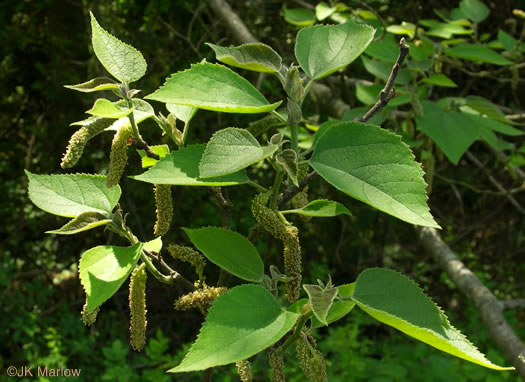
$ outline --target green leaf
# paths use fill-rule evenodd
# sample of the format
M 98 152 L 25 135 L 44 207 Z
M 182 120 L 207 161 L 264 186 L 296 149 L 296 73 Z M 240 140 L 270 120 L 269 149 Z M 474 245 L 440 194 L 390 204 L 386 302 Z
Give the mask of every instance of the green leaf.
M 276 299 L 263 287 L 255 285 L 242 285 L 232 289 L 218 298 L 210 309 L 197 339 L 182 362 L 176 367 L 167 372 L 184 372 L 202 370 L 216 366 L 229 364 L 251 357 L 272 345 L 285 335 L 293 326 L 298 319 L 299 314 L 283 310 Z
M 197 111 L 198 109 L 194 107 L 175 104 L 166 104 L 166 106 L 167 110 L 171 113 L 178 119 L 182 121 L 186 124 L 189 123 Z
M 356 98 L 361 102 L 366 105 L 372 105 L 376 103 L 378 99 L 379 92 L 385 87 L 379 84 L 375 85 L 364 85 L 357 83 L 355 93 L 356 91 Z
M 475 141 L 479 138 L 480 134 L 479 128 L 466 117 L 464 113 L 452 112 L 443 112 L 436 103 L 428 101 L 420 101 L 423 108 L 423 115 L 420 117 L 416 117 L 416 126 L 434 141 L 452 163 L 457 164 L 464 153 L 470 146 Z
M 506 51 L 513 51 L 517 43 L 517 40 L 512 36 L 504 31 L 500 29 L 498 31 L 498 39 Z
M 297 175 L 298 173 L 297 154 L 294 150 L 290 149 L 286 149 L 279 153 L 275 157 L 276 161 L 280 164 L 286 173 L 292 181 L 297 187 L 299 186 L 298 181 Z
M 391 64 L 395 63 L 399 54 L 399 43 L 395 39 L 394 35 L 387 33 L 382 40 L 372 42 L 368 46 L 365 51 L 366 54 L 370 56 L 379 60 L 384 61 Z
M 111 222 L 112 220 L 108 218 L 108 214 L 101 214 L 95 211 L 89 211 L 81 214 L 76 217 L 62 227 L 56 230 L 46 231 L 46 233 L 58 234 L 65 235 L 69 235 L 74 234 L 95 228 L 102 225 L 105 225 Z
M 319 199 L 311 202 L 305 206 L 299 209 L 296 209 L 281 211 L 282 214 L 293 213 L 306 216 L 319 217 L 330 217 L 337 216 L 342 214 L 351 215 L 350 211 L 346 207 L 341 204 L 337 202 L 323 199 Z
M 391 64 L 375 60 L 368 59 L 363 55 L 361 59 L 366 70 L 371 74 L 385 81 L 389 78 L 392 68 Z M 397 84 L 406 85 L 411 82 L 411 77 L 410 72 L 406 69 L 401 69 L 396 77 L 395 82 Z
M 488 63 L 503 66 L 512 64 L 512 62 L 508 60 L 504 57 L 491 49 L 484 46 L 471 44 L 462 44 L 454 47 L 444 49 L 444 53 L 450 57 L 463 59 L 470 60 L 475 62 L 484 63 Z
M 325 2 L 321 2 L 316 5 L 315 9 L 315 13 L 316 17 L 319 21 L 321 21 L 329 17 L 330 16 L 337 10 L 336 7 L 331 7 Z
M 95 54 L 100 62 L 109 73 L 119 80 L 125 83 L 135 82 L 145 74 L 147 67 L 146 61 L 140 52 L 131 46 L 124 43 L 104 30 L 98 23 L 93 14 L 90 11 L 92 31 L 92 43 Z
M 106 176 L 81 174 L 47 175 L 39 175 L 33 174 L 26 170 L 29 181 L 28 189 L 29 197 L 36 206 L 45 211 L 52 214 L 67 217 L 75 217 L 80 215 L 85 212 L 98 212 L 102 214 L 110 214 L 117 203 L 121 194 L 121 190 L 118 185 L 108 188 L 106 185 Z
M 258 141 L 251 133 L 244 129 L 230 127 L 216 132 L 212 137 L 208 143 L 199 165 L 199 169 L 201 178 L 208 178 L 231 174 L 243 169 L 266 158 L 271 155 L 277 150 L 278 146 L 271 144 L 266 147 L 261 147 Z
M 158 160 L 147 156 L 145 151 L 140 149 L 137 150 L 137 151 L 141 157 L 142 167 L 146 168 L 150 167 L 154 165 L 158 162 Z M 151 150 L 162 158 L 169 154 L 169 146 L 167 145 L 155 145 L 153 146 L 149 146 Z
M 326 326 L 328 325 L 327 318 L 328 313 L 333 304 L 334 300 L 338 293 L 338 289 L 335 287 L 325 289 L 318 285 L 304 284 L 303 283 L 303 287 L 307 293 L 309 297 L 310 304 L 312 311 L 315 316 L 320 322 Z
M 216 55 L 216 59 L 231 66 L 258 72 L 263 72 L 272 73 L 279 72 L 282 64 L 282 59 L 279 54 L 268 45 L 260 43 L 249 43 L 234 47 L 223 47 L 209 43 L 205 43 L 213 49 Z
M 206 227 L 198 229 L 182 228 L 193 243 L 211 262 L 244 280 L 255 282 L 261 282 L 264 274 L 264 265 L 254 245 L 248 239 L 236 232 L 222 228 L 214 227 Z
M 365 50 L 372 40 L 376 29 L 364 24 L 359 24 L 352 20 L 343 24 L 337 25 L 318 25 L 302 29 L 297 34 L 295 49 L 295 55 L 304 72 L 312 79 L 319 79 L 328 75 L 346 66 L 352 62 Z
M 451 22 L 447 23 L 443 23 L 432 20 L 420 20 L 420 24 L 430 27 L 430 30 L 426 32 L 426 35 L 431 36 L 439 37 L 445 39 L 450 39 L 454 35 L 464 35 L 473 33 L 473 29 L 466 29 L 462 26 Z
M 459 5 L 459 7 L 462 13 L 471 20 L 476 23 L 480 23 L 488 17 L 490 12 L 489 8 L 482 2 L 479 0 L 462 0 Z
M 402 142 L 401 137 L 397 135 L 373 125 L 351 122 L 341 122 L 323 131 L 322 135 L 316 141 L 314 153 L 311 159 L 310 164 L 326 181 L 341 191 L 384 212 L 407 222 L 424 226 L 439 227 L 431 215 L 427 206 L 426 185 L 423 178 L 423 172 L 420 165 L 414 160 L 414 156 L 407 145 Z
M 265 97 L 251 84 L 245 79 L 225 66 L 204 62 L 192 65 L 190 69 L 176 73 L 166 80 L 165 84 L 153 93 L 144 98 L 171 104 L 171 103 L 195 107 L 208 110 L 235 113 L 257 113 L 270 112 L 279 106 L 282 101 L 270 105 Z
M 363 271 L 358 277 L 352 298 L 360 308 L 376 319 L 442 351 L 485 367 L 497 370 L 512 370 L 513 368 L 500 367 L 492 363 L 456 329 L 451 325 L 443 312 L 423 292 L 414 282 L 401 274 L 391 270 L 375 268 Z
M 155 252 L 159 253 L 161 250 L 163 245 L 162 240 L 162 239 L 160 236 L 155 239 L 152 240 L 145 243 L 143 243 L 143 249 L 148 251 Z
M 100 78 L 95 78 L 86 82 L 74 85 L 64 85 L 66 88 L 83 92 L 87 93 L 92 92 L 105 90 L 118 89 L 119 85 L 113 80 L 109 78 L 103 77 L 98 77 Z
M 423 82 L 442 87 L 457 87 L 457 84 L 451 80 L 451 79 L 446 76 L 442 74 L 436 74 L 424 79 L 423 78 Z
M 355 302 L 349 299 L 342 300 L 336 299 L 328 313 L 326 320 L 328 325 L 342 318 L 352 311 L 355 305 Z M 351 297 L 354 291 L 355 283 L 345 284 L 338 287 L 340 297 Z M 301 313 L 302 306 L 309 302 L 309 299 L 303 298 L 290 305 L 287 310 L 296 313 Z M 312 318 L 312 328 L 318 328 L 326 325 L 321 323 L 314 315 Z
M 301 8 L 296 8 L 292 9 L 288 8 L 285 8 L 283 14 L 284 12 L 284 17 L 287 22 L 294 25 L 301 27 L 309 26 L 315 23 L 316 19 L 316 15 L 311 11 L 307 9 Z
M 106 99 L 97 99 L 95 103 L 91 109 L 85 112 L 95 116 L 99 116 L 99 117 L 116 119 L 124 117 L 131 113 L 133 109 L 122 108 L 122 109 L 113 103 Z
M 462 113 L 466 116 L 473 122 L 470 122 L 474 124 L 483 129 L 489 129 L 498 133 L 511 136 L 520 136 L 525 134 L 525 132 L 508 125 L 495 120 L 470 113 Z
M 127 278 L 135 266 L 140 256 L 142 249 L 142 243 L 138 243 L 130 247 L 106 246 L 98 246 L 90 249 L 83 254 L 80 260 L 79 269 L 79 274 L 81 282 L 85 290 L 87 297 L 88 310 L 92 310 L 99 306 L 112 296 L 121 286 Z
M 147 183 L 192 186 L 227 186 L 247 183 L 248 179 L 244 171 L 240 171 L 235 173 L 219 177 L 202 179 L 200 176 L 198 167 L 206 147 L 203 143 L 199 145 L 191 145 L 167 155 L 159 161 L 145 173 L 129 177 L 135 180 L 142 181 Z
M 402 34 L 408 35 L 411 39 L 414 37 L 416 29 L 416 25 L 408 22 L 403 21 L 401 25 L 389 25 L 387 28 L 387 32 L 389 32 L 397 35 Z
M 481 114 L 486 116 L 494 120 L 509 124 L 517 124 L 507 119 L 503 112 L 493 103 L 487 99 L 479 96 L 466 96 L 466 105 L 475 110 Z

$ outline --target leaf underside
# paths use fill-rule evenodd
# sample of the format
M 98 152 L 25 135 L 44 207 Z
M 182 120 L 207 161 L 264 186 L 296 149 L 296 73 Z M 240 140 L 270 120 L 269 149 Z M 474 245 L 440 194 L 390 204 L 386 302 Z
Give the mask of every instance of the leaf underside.
M 420 288 L 411 280 L 397 272 L 385 269 L 374 268 L 363 271 L 358 277 L 352 298 L 360 308 L 376 319 L 438 349 L 458 357 L 485 367 L 497 370 L 509 370 L 513 369 L 498 366 L 492 363 L 456 329 L 451 325 L 442 310 L 438 308 L 430 298 L 426 296 Z

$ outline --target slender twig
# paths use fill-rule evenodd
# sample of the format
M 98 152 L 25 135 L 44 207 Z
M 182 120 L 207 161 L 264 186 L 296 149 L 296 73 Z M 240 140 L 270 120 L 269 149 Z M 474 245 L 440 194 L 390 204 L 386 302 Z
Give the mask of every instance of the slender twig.
M 394 82 L 403 62 L 409 51 L 409 46 L 405 43 L 405 39 L 401 38 L 399 45 L 400 49 L 399 55 L 395 63 L 384 87 L 379 94 L 379 98 L 375 105 L 358 121 L 361 122 L 365 122 L 367 121 L 382 108 L 385 107 L 392 98 L 395 97 L 395 89 L 393 89 Z
M 145 261 L 149 269 L 152 265 L 156 269 L 151 262 L 150 258 L 162 266 L 169 276 L 162 275 L 157 269 L 157 272 L 162 276 L 163 282 L 171 284 L 175 282 L 183 283 L 187 290 L 192 291 L 196 289 L 194 285 L 180 274 L 174 270 L 167 264 L 159 253 L 154 252 L 143 249 L 143 253 L 147 256 L 142 257 L 142 259 L 146 258 L 149 262 L 150 266 L 148 266 L 148 262 Z
M 485 173 L 491 183 L 499 190 L 504 193 L 507 198 L 511 203 L 511 204 L 515 206 L 520 213 L 525 214 L 525 210 L 520 204 L 512 195 L 509 191 L 504 188 L 492 175 L 488 173 L 485 167 L 473 154 L 466 150 L 466 156 L 479 168 Z
M 138 140 L 132 137 L 132 141 L 131 145 L 135 148 L 144 150 L 147 156 L 154 159 L 159 160 L 160 160 L 160 156 L 154 152 L 153 152 L 149 146 L 146 142 L 142 140 Z
M 281 208 L 287 203 L 296 195 L 304 189 L 318 174 L 316 171 L 312 171 L 299 183 L 299 187 L 292 185 L 285 189 L 280 198 L 278 203 L 278 207 Z
M 232 204 L 229 198 L 228 192 L 226 188 L 218 187 L 211 187 L 210 190 L 214 195 L 217 206 L 222 209 L 222 226 L 227 229 L 231 229 L 232 211 Z

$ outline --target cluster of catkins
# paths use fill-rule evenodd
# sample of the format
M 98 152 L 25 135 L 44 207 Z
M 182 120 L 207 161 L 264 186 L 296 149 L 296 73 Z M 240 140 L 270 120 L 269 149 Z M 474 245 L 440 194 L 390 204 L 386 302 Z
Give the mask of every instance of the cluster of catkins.
M 299 241 L 298 229 L 294 226 L 285 224 L 276 214 L 273 210 L 267 207 L 266 204 L 270 196 L 265 193 L 259 193 L 253 200 L 251 209 L 254 217 L 258 224 L 273 236 L 283 242 L 284 250 L 284 264 L 285 274 L 293 279 L 286 284 L 287 292 L 287 296 L 290 303 L 294 302 L 298 299 L 300 292 L 300 287 L 302 278 L 301 267 L 301 249 Z

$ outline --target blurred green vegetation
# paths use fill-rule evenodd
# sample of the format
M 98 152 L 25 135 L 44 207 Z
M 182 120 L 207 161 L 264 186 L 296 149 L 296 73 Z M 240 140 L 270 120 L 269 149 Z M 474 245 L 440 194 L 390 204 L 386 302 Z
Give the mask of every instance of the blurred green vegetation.
M 74 93 L 62 87 L 105 74 L 91 51 L 88 11 L 93 11 L 104 28 L 141 51 L 148 62 L 148 73 L 136 86 L 149 95 L 171 74 L 205 58 L 214 62 L 214 56 L 204 41 L 225 45 L 236 43 L 222 22 L 202 0 L 28 1 L 3 0 L 0 4 L 0 146 L 0 173 L 4 193 L 0 206 L 0 287 L 3 293 L 0 304 L 0 380 L 6 378 L 5 367 L 34 365 L 82 369 L 80 380 L 143 381 L 201 381 L 198 374 L 166 375 L 164 371 L 181 360 L 204 318 L 197 312 L 177 312 L 170 308 L 182 291 L 151 281 L 148 285 L 148 345 L 142 353 L 133 352 L 128 345 L 129 316 L 126 287 L 103 305 L 96 324 L 87 329 L 79 319 L 85 297 L 76 270 L 80 253 L 96 245 L 120 241 L 100 228 L 71 238 L 43 234 L 65 221 L 42 212 L 27 199 L 24 168 L 38 174 L 63 173 L 58 164 L 74 128 L 68 125 L 84 118 L 83 110 L 88 110 L 97 96 Z M 456 289 L 416 240 L 412 227 L 334 191 L 319 178 L 310 185 L 310 199 L 320 196 L 341 202 L 351 210 L 355 218 L 313 219 L 308 225 L 296 220 L 301 230 L 305 283 L 332 276 L 335 285 L 353 281 L 362 269 L 379 265 L 399 270 L 417 281 L 449 315 L 452 322 L 495 363 L 508 364 L 490 340 L 475 308 Z M 500 299 L 523 298 L 525 220 L 503 196 L 474 191 L 492 187 L 470 162 L 454 166 L 445 160 L 438 161 L 429 205 L 444 228 L 444 236 L 461 258 Z M 357 311 L 338 324 L 317 333 L 318 343 L 328 359 L 329 381 L 516 381 L 516 374 L 495 372 L 452 358 L 372 321 Z M 253 33 L 280 53 L 287 64 L 293 61 L 293 39 L 297 30 L 280 16 L 284 4 L 306 3 L 314 6 L 317 2 L 247 0 L 231 3 Z M 219 225 L 221 218 L 212 194 L 204 189 L 177 188 L 173 191 L 176 227 Z M 151 238 L 154 221 L 153 190 L 146 184 L 124 180 L 121 206 L 130 214 L 129 223 L 141 240 Z M 448 10 L 457 6 L 457 1 L 413 1 L 379 0 L 366 2 L 381 13 L 389 25 L 437 18 L 434 9 Z M 486 79 L 472 79 L 462 72 L 451 70 L 446 74 L 471 94 L 482 96 L 514 110 L 519 106 L 510 86 Z M 245 126 L 255 117 L 200 111 L 194 119 L 190 139 L 204 143 L 218 127 Z M 500 1 L 476 33 L 495 37 L 500 27 L 517 36 L 524 22 L 515 27 L 508 22 L 513 8 L 523 8 L 523 1 Z M 102 135 L 90 143 L 75 172 L 100 173 L 107 171 L 110 136 Z M 245 188 L 228 188 L 233 206 L 233 228 L 246 235 L 253 224 Z M 256 242 L 267 263 L 276 263 L 281 250 L 278 241 Z M 525 338 L 525 311 L 506 311 L 507 318 L 521 338 Z M 287 369 L 291 382 L 304 380 L 292 351 L 287 356 Z M 267 78 L 261 86 L 270 100 L 283 96 L 277 82 Z M 146 121 L 140 130 L 148 142 L 162 142 L 159 130 Z M 479 142 L 471 150 L 493 168 L 501 167 Z M 214 373 L 218 381 L 238 380 L 233 367 L 221 367 Z M 359 61 L 351 66 L 351 77 L 375 81 Z M 171 231 L 164 242 L 186 242 L 179 228 Z M 255 373 L 262 376 L 268 369 L 263 355 L 255 360 Z M 131 155 L 129 175 L 141 172 L 139 155 Z M 438 88 L 427 97 L 435 99 L 449 95 L 450 89 Z M 310 114 L 318 113 L 320 122 L 328 117 L 310 102 Z M 264 185 L 272 181 L 260 177 L 264 168 L 251 169 Z M 258 82 L 257 74 L 242 72 L 253 84 Z M 352 96 L 345 99 L 352 107 L 363 106 Z M 192 272 L 182 264 L 175 264 L 182 274 Z M 208 271 L 208 279 L 214 283 L 219 275 Z M 350 7 L 361 7 L 360 2 L 348 2 Z M 410 104 L 398 109 L 408 111 Z

